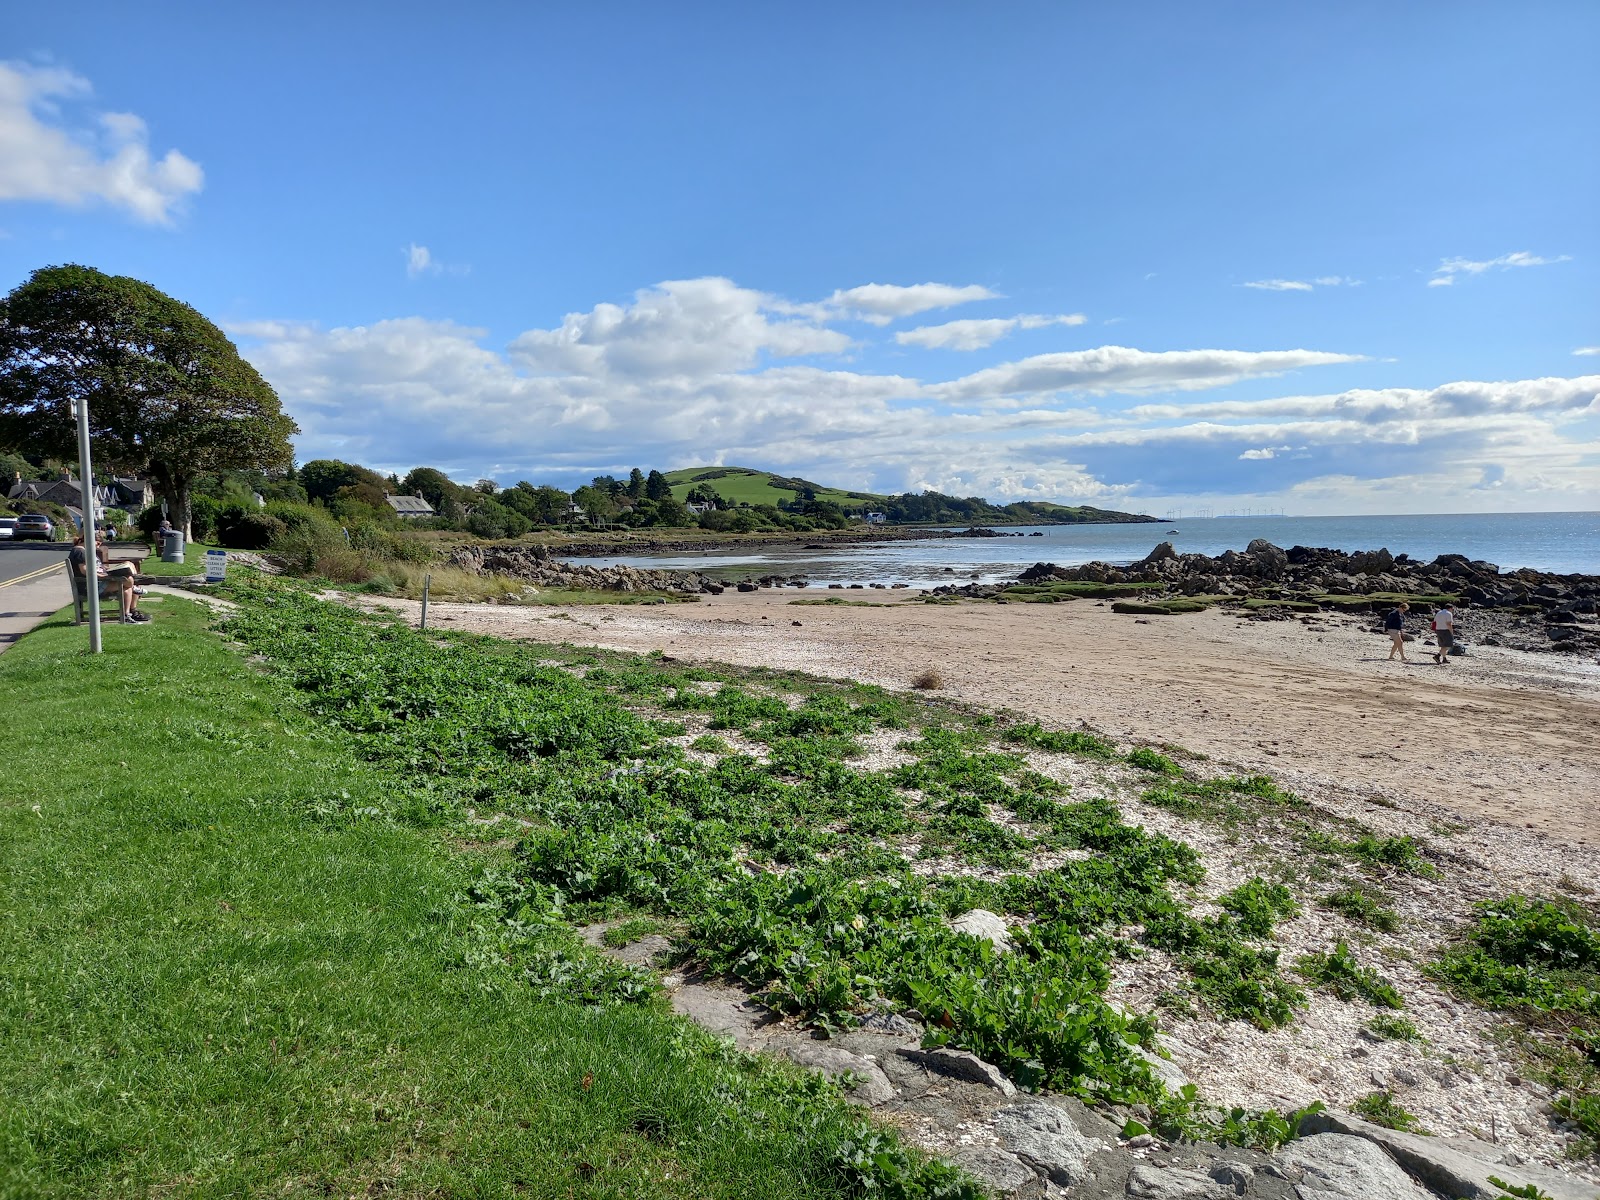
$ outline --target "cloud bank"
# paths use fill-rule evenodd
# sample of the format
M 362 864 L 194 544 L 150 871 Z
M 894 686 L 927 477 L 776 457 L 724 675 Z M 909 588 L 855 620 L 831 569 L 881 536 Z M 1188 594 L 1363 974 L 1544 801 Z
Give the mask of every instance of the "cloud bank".
M 1464 496 L 1492 476 L 1497 492 L 1548 508 L 1592 508 L 1600 475 L 1600 376 L 1452 382 L 1433 387 L 1377 387 L 1261 396 L 1264 379 L 1374 366 L 1359 354 L 1337 349 L 1149 349 L 1111 345 L 1028 356 L 945 378 L 923 378 L 859 365 L 906 342 L 883 333 L 868 340 L 836 327 L 864 310 L 835 300 L 860 289 L 840 289 L 821 302 L 800 303 L 717 277 L 667 281 L 518 334 L 503 350 L 487 345 L 484 330 L 413 316 L 334 330 L 294 321 L 260 322 L 233 329 L 304 428 L 301 457 L 334 455 L 397 471 L 425 462 L 464 478 L 577 480 L 602 471 L 725 463 L 760 465 L 873 491 L 918 489 L 1154 507 L 1160 497 L 1270 494 L 1340 512 L 1382 496 L 1383 480 L 1420 480 Z M 950 285 L 920 285 L 916 305 L 967 291 Z M 1022 327 L 1022 315 L 994 319 Z
M 96 202 L 108 204 L 147 224 L 169 225 L 185 201 L 203 188 L 204 176 L 200 165 L 175 149 L 157 158 L 152 157 L 145 122 L 135 114 L 118 112 L 81 112 L 73 123 L 66 117 L 93 93 L 87 79 L 61 68 L 10 61 L 0 63 L 0 200 L 36 201 L 79 207 Z

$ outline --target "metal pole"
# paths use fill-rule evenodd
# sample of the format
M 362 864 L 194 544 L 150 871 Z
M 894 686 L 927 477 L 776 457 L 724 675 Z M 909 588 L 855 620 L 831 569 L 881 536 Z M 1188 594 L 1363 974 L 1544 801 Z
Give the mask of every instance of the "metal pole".
M 84 593 L 89 625 L 90 653 L 102 653 L 102 644 L 96 536 L 87 401 L 81 398 L 75 406 L 78 432 L 80 467 L 80 509 L 84 536 L 85 564 Z
M 431 573 L 425 575 L 421 609 L 420 629 L 425 630 L 427 626 L 427 618 L 431 580 Z

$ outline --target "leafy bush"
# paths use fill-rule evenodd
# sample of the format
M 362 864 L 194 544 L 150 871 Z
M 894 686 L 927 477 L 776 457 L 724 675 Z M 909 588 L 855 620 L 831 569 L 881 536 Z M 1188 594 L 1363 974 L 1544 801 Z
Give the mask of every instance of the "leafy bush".
M 1426 1040 L 1413 1022 L 1403 1017 L 1387 1013 L 1381 1013 L 1371 1018 L 1366 1024 L 1366 1028 L 1378 1037 L 1389 1040 L 1421 1042 Z
M 280 519 L 265 512 L 233 506 L 220 511 L 217 518 L 215 536 L 219 543 L 231 548 L 250 550 L 266 549 L 287 533 L 287 527 Z
M 1148 747 L 1138 747 L 1126 755 L 1126 761 L 1131 765 L 1140 769 L 1167 776 L 1176 776 L 1182 774 L 1182 768 L 1170 758 Z

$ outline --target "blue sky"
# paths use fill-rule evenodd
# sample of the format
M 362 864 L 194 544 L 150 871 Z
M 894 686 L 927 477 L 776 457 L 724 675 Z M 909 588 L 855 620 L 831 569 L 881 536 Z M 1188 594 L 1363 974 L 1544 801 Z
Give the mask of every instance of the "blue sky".
M 1254 506 L 1304 513 L 1600 509 L 1600 108 L 1592 96 L 1600 11 L 1594 3 L 813 5 L 121 5 L 66 2 L 9 12 L 0 40 L 0 285 L 11 287 L 39 265 L 73 260 L 149 280 L 228 327 L 301 424 L 300 457 L 341 456 L 390 470 L 437 464 L 457 477 L 575 483 L 599 471 L 718 462 L 765 466 L 833 483 L 1163 508 Z

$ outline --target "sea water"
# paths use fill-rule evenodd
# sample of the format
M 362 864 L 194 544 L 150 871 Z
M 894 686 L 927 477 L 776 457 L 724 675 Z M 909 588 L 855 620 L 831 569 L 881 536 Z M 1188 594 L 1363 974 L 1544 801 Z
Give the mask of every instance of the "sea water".
M 1252 539 L 1263 538 L 1282 547 L 1301 545 L 1355 551 L 1383 548 L 1426 561 L 1446 552 L 1492 562 L 1505 571 L 1523 566 L 1560 573 L 1600 574 L 1600 512 L 1519 514 L 1320 517 L 1232 517 L 1129 524 L 1002 527 L 1006 537 L 872 542 L 809 550 L 792 544 L 743 550 L 608 557 L 584 562 L 656 569 L 695 570 L 728 580 L 769 573 L 805 577 L 815 586 L 833 583 L 903 582 L 917 587 L 1012 578 L 1023 568 L 1042 561 L 1071 566 L 1095 560 L 1123 564 L 1145 557 L 1161 541 L 1171 541 L 1179 552 L 1217 555 L 1230 548 L 1243 551 Z

